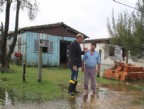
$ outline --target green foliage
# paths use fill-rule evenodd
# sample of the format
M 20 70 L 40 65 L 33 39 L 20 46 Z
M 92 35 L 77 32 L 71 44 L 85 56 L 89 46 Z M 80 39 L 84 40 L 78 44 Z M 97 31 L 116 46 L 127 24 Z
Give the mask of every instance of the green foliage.
M 144 12 L 143 14 L 144 6 L 144 2 L 142 1 L 143 2 L 138 2 L 137 7 L 140 11 L 133 12 L 130 16 L 127 12 L 121 13 L 119 14 L 117 20 L 114 16 L 114 11 L 112 14 L 112 19 L 111 23 L 108 18 L 108 21 L 107 26 L 109 34 L 111 37 L 110 43 L 114 45 L 119 45 L 126 48 L 126 49 L 131 51 L 131 54 L 135 56 L 139 54 L 143 51 L 144 51 L 143 45 L 144 41 Z
M 0 101 L 0 106 L 2 104 L 3 100 L 1 98 Z
M 131 48 L 130 49 L 131 45 L 130 47 L 132 40 L 133 42 L 132 31 L 132 27 L 131 29 L 132 24 L 132 20 L 129 16 L 127 12 L 121 13 L 119 14 L 118 19 L 115 19 L 114 17 L 114 13 L 113 11 L 112 18 L 112 26 L 111 24 L 108 19 L 108 23 L 107 25 L 109 33 L 111 37 L 110 42 L 112 45 L 117 45 L 125 47 L 125 48 L 130 50 Z
M 21 2 L 21 8 L 22 10 L 27 9 L 29 18 L 31 19 L 29 20 L 34 20 L 36 16 L 38 13 L 39 10 L 38 7 L 39 9 L 38 5 L 38 1 L 36 0 L 20 0 Z M 16 0 L 16 1 L 17 1 L 18 0 Z

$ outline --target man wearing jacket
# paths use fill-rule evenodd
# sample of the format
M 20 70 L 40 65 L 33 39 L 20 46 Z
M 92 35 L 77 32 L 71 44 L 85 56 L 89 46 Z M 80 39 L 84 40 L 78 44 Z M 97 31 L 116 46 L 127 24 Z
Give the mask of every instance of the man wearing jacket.
M 74 97 L 74 93 L 78 93 L 80 92 L 76 91 L 77 80 L 78 76 L 78 70 L 81 66 L 82 65 L 82 61 L 81 57 L 82 53 L 83 53 L 81 49 L 80 44 L 83 40 L 84 38 L 82 34 L 78 34 L 77 33 L 76 38 L 73 42 L 71 42 L 69 49 L 69 63 L 71 71 L 71 78 L 68 90 L 68 95 L 71 95 L 69 96 Z

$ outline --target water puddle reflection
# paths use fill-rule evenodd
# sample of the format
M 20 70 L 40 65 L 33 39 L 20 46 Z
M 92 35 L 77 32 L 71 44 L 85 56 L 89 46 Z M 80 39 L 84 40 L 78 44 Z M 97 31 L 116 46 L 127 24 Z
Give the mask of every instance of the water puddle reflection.
M 75 98 L 69 98 L 66 94 L 62 96 L 62 98 L 45 102 L 33 102 L 35 103 L 30 102 L 26 102 L 26 99 L 24 99 L 25 93 L 24 96 L 21 98 L 24 100 L 17 100 L 17 99 L 12 91 L 7 91 L 3 89 L 0 88 L 0 109 L 2 108 L 7 109 L 144 109 L 144 93 L 143 91 L 133 90 L 127 90 L 127 87 L 124 85 L 115 85 L 117 86 L 112 85 L 108 85 L 106 86 L 99 86 L 98 93 L 97 92 L 96 96 L 91 96 L 91 92 L 89 93 L 87 97 L 83 96 L 83 93 L 78 94 Z M 24 102 L 21 102 L 22 101 Z

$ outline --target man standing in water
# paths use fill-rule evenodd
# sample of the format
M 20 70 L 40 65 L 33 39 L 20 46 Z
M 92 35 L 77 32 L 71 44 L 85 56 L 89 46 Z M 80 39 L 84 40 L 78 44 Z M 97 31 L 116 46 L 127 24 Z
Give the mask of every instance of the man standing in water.
M 84 37 L 82 34 L 78 34 L 77 33 L 76 38 L 70 45 L 69 52 L 69 63 L 71 71 L 71 78 L 68 90 L 68 95 L 70 95 L 72 97 L 76 96 L 73 94 L 76 93 L 80 93 L 77 91 L 76 90 L 78 75 L 78 70 L 81 66 L 82 65 L 82 61 L 81 56 L 83 52 L 81 50 L 80 43 L 83 41 Z
M 91 81 L 91 88 L 93 92 L 93 97 L 96 93 L 96 72 L 99 76 L 100 70 L 100 56 L 98 52 L 96 50 L 95 52 L 96 45 L 97 44 L 93 42 L 92 44 L 91 42 L 91 47 L 89 51 L 88 51 L 84 54 L 83 59 L 82 71 L 84 71 L 84 95 L 87 95 L 88 93 L 88 82 L 90 78 Z M 97 68 L 96 70 L 96 66 L 97 64 Z

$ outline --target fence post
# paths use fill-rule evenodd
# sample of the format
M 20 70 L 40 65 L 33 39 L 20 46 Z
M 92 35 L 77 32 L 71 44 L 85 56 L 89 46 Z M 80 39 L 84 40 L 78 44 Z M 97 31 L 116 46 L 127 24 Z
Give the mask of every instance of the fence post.
M 42 78 L 42 48 L 43 47 L 39 46 L 39 50 L 38 59 L 39 63 L 38 61 L 38 82 L 41 82 Z
M 27 81 L 26 80 L 25 78 L 26 70 L 26 65 L 27 64 L 23 63 L 23 82 Z

